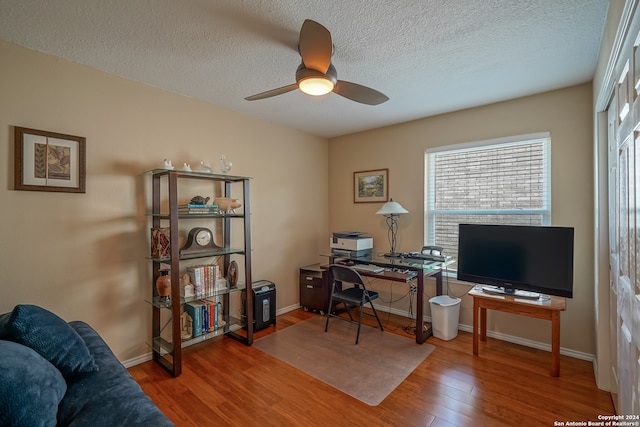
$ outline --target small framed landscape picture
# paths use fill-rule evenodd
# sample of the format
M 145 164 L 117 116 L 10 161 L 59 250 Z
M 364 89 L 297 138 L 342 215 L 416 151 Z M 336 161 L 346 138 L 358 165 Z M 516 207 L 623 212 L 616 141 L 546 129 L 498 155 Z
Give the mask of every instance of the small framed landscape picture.
M 85 193 L 85 148 L 86 138 L 82 137 L 19 127 L 15 127 L 14 138 L 15 147 L 14 182 L 15 190 L 45 191 L 58 192 Z
M 388 200 L 388 169 L 378 169 L 380 170 L 359 171 L 354 173 L 354 203 L 387 202 Z

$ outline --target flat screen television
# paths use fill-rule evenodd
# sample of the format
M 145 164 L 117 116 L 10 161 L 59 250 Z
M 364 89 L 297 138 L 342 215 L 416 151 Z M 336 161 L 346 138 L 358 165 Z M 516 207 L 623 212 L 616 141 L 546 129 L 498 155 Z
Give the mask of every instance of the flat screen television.
M 574 229 L 570 227 L 459 224 L 457 279 L 483 285 L 490 285 L 507 294 L 526 291 L 522 294 L 530 297 L 535 295 L 527 292 L 573 298 L 573 275 Z

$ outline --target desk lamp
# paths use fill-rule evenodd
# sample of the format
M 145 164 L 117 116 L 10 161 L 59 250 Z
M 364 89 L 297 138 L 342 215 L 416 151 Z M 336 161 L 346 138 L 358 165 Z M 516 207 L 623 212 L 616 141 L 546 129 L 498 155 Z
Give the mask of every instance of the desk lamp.
M 400 214 L 408 213 L 409 212 L 397 202 L 396 202 L 391 199 L 386 203 L 375 213 L 380 214 L 385 216 L 388 227 L 389 227 L 388 236 L 391 248 L 391 252 L 384 255 L 388 257 L 398 257 L 402 256 L 396 252 L 397 231 L 398 227 L 397 221 Z

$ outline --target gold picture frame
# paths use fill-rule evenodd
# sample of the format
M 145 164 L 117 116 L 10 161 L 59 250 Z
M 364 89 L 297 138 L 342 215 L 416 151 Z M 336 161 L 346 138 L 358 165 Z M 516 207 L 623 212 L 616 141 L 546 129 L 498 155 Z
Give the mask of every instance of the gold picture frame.
M 86 157 L 86 138 L 82 137 L 20 127 L 16 126 L 14 130 L 14 142 L 15 146 L 14 159 L 14 190 L 85 193 Z
M 373 203 L 386 202 L 389 200 L 388 193 L 388 169 L 379 169 L 377 170 L 371 170 L 354 172 L 354 203 Z

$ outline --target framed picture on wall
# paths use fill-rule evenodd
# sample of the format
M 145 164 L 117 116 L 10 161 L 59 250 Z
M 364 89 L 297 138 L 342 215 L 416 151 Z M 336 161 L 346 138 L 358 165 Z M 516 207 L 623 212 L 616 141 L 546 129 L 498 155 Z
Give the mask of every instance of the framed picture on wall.
M 384 202 L 388 202 L 388 169 L 377 169 L 379 170 L 358 171 L 354 173 L 354 203 L 363 203 Z
M 82 137 L 20 127 L 15 127 L 14 138 L 15 147 L 14 180 L 14 186 L 15 190 L 85 193 L 85 165 L 86 157 L 85 150 L 86 138 Z

